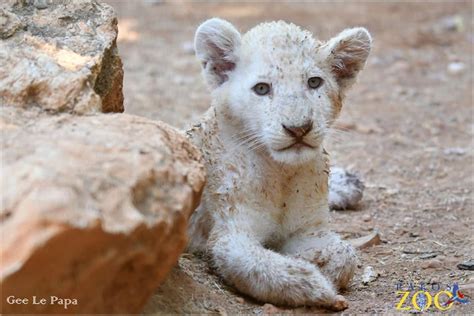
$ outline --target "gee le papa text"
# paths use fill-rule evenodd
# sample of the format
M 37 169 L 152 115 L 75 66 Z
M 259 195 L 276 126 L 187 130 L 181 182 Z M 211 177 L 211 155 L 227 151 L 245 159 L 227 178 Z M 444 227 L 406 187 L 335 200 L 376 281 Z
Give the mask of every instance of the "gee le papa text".
M 31 298 L 23 297 L 17 297 L 13 296 L 8 296 L 6 300 L 8 304 L 21 305 L 29 305 L 27 304 L 36 305 L 62 305 L 64 309 L 68 309 L 69 306 L 74 305 L 78 305 L 77 299 L 69 298 L 61 298 L 56 296 L 42 297 L 32 296 Z

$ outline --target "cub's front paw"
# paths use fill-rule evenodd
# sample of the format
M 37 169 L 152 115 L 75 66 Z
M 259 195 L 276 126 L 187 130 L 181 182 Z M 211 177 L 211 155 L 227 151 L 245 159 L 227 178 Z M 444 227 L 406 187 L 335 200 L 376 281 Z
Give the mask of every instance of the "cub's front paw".
M 334 299 L 334 301 L 331 306 L 328 306 L 332 309 L 330 310 L 338 311 L 342 311 L 348 308 L 349 306 L 348 301 L 341 295 L 336 295 Z

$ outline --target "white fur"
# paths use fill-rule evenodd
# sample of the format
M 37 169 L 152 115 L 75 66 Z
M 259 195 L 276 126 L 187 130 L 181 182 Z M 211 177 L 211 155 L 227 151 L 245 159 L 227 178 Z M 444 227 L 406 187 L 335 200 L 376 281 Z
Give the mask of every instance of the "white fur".
M 354 249 L 328 230 L 328 156 L 321 144 L 332 123 L 338 116 L 345 92 L 364 65 L 370 46 L 370 37 L 365 29 L 359 28 L 345 31 L 327 43 L 322 43 L 313 38 L 311 33 L 281 21 L 261 24 L 241 36 L 231 24 L 219 19 L 210 19 L 197 29 L 195 40 L 196 54 L 202 63 L 204 76 L 212 91 L 212 105 L 200 123 L 188 131 L 188 136 L 203 152 L 207 166 L 208 180 L 200 205 L 193 215 L 190 224 L 190 250 L 209 252 L 218 271 L 226 280 L 243 292 L 265 302 L 290 305 L 319 305 L 338 310 L 348 307 L 345 299 L 337 293 L 337 289 L 346 287 L 352 278 L 356 259 Z M 281 126 L 299 126 L 309 120 L 313 121 L 313 129 L 302 139 L 312 147 L 290 148 L 281 152 L 295 141 Z M 251 88 L 260 81 L 270 84 L 272 88 L 270 95 L 258 96 Z M 307 79 L 315 76 L 323 78 L 325 83 L 317 89 L 308 89 Z M 362 59 L 361 48 L 367 52 Z
M 340 209 L 355 208 L 358 202 L 361 200 L 364 188 L 365 187 L 362 181 L 355 175 L 341 168 L 334 167 L 330 169 L 329 186 L 329 195 L 328 197 L 330 208 L 340 210 Z

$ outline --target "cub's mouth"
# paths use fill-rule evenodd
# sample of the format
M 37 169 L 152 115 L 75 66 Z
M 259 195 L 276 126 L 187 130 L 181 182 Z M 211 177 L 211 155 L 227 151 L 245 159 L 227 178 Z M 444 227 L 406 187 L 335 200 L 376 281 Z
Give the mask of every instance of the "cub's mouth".
M 290 150 L 301 150 L 305 148 L 313 149 L 316 147 L 301 140 L 296 142 L 295 142 L 290 145 L 276 150 L 276 151 L 280 152 Z

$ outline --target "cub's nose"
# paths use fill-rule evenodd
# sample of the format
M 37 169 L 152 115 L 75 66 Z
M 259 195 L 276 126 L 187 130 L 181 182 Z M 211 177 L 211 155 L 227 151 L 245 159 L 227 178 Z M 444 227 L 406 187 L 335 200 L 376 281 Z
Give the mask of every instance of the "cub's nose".
M 287 134 L 295 138 L 301 138 L 307 134 L 312 130 L 313 126 L 313 122 L 309 120 L 310 121 L 306 121 L 303 125 L 297 126 L 288 126 L 284 124 L 282 124 L 282 126 Z

